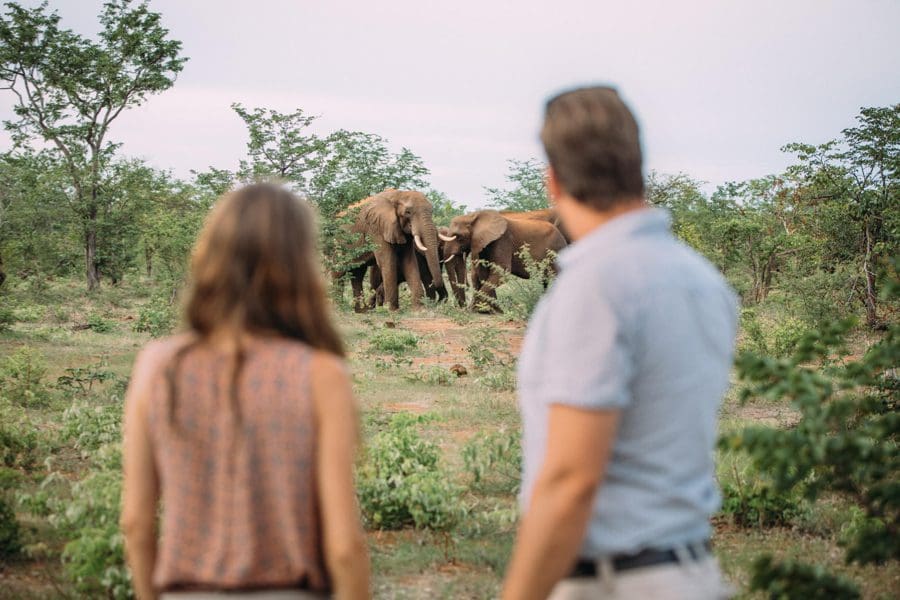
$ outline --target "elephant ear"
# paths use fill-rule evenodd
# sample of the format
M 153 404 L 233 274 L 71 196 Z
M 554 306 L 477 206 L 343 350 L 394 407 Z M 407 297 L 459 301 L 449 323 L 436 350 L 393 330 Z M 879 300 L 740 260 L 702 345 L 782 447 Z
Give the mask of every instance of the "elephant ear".
M 473 225 L 471 243 L 471 254 L 475 257 L 480 257 L 480 253 L 485 247 L 499 238 L 506 232 L 508 222 L 499 212 L 491 210 L 487 210 L 478 215 Z
M 383 193 L 375 196 L 361 209 L 360 219 L 364 226 L 366 233 L 374 237 L 379 236 L 389 244 L 402 244 L 406 242 L 406 237 L 399 223 L 394 202 L 391 196 Z

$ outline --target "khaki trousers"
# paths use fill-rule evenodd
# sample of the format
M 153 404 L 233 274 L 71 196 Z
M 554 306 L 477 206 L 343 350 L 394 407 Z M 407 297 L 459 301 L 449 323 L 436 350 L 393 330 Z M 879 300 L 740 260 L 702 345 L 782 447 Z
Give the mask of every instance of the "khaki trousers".
M 732 597 L 735 591 L 723 578 L 716 559 L 710 555 L 695 561 L 688 558 L 682 562 L 635 569 L 614 573 L 608 563 L 598 563 L 598 577 L 564 579 L 555 586 L 548 600 L 640 600 L 644 599 L 661 600 L 724 600 Z
M 204 591 L 194 592 L 190 591 L 180 592 L 165 592 L 160 595 L 160 600 L 320 600 L 329 596 L 302 590 L 263 590 L 248 592 L 234 592 Z

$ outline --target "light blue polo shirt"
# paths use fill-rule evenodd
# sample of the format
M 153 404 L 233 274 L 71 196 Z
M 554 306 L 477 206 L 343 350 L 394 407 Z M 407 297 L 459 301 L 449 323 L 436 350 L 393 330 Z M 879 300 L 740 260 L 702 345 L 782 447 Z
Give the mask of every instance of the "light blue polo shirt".
M 525 512 L 545 453 L 549 405 L 561 404 L 589 410 L 620 409 L 621 418 L 607 472 L 599 488 L 580 556 L 589 558 L 700 541 L 710 535 L 709 518 L 721 503 L 714 477 L 714 448 L 717 432 L 717 412 L 728 385 L 737 323 L 737 298 L 722 276 L 707 260 L 672 236 L 668 213 L 650 207 L 616 217 L 559 254 L 560 274 L 532 315 L 518 364 L 518 394 L 523 419 L 524 469 L 520 501 Z

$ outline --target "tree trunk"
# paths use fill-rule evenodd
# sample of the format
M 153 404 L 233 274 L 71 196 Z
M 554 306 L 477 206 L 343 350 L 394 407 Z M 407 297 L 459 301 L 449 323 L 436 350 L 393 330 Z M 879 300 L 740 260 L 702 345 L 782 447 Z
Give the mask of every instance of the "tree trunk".
M 866 312 L 866 320 L 867 324 L 870 329 L 878 329 L 881 325 L 877 315 L 877 295 L 875 279 L 875 273 L 872 267 L 874 241 L 869 220 L 867 219 L 865 225 L 865 251 L 863 265 L 865 280 L 865 294 L 864 301 Z
M 99 266 L 97 260 L 97 241 L 96 222 L 93 216 L 88 221 L 84 239 L 85 243 L 85 253 L 87 285 L 89 292 L 99 287 L 100 283 L 100 275 Z

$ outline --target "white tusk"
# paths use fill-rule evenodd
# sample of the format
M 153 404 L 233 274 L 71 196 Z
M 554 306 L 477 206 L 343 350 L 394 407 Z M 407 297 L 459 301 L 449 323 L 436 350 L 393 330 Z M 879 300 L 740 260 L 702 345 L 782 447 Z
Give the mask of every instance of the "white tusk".
M 424 246 L 419 236 L 418 235 L 414 235 L 414 241 L 416 246 L 419 250 L 423 252 L 428 252 L 428 247 Z
M 438 237 L 442 240 L 446 242 L 450 242 L 456 240 L 457 236 L 456 235 L 450 236 L 444 236 L 443 234 L 439 233 L 438 232 Z
M 444 264 L 446 264 L 453 260 L 456 256 L 455 254 L 450 256 L 443 261 Z

